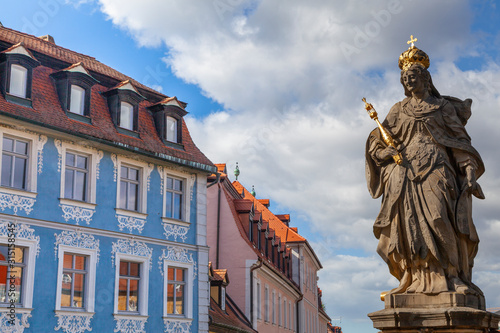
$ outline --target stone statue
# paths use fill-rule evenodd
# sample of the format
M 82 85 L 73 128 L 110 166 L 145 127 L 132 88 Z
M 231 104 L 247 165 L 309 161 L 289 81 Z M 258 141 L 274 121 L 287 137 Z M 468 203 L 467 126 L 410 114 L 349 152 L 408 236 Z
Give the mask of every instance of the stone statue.
M 412 37 L 410 48 L 400 56 L 401 81 L 406 97 L 392 107 L 382 125 L 394 140 L 394 147 L 388 146 L 383 139 L 379 128 L 372 131 L 366 143 L 366 174 L 369 190 L 373 198 L 382 197 L 381 209 L 374 224 L 374 233 L 379 241 L 377 251 L 388 265 L 390 272 L 400 281 L 400 285 L 387 293 L 394 294 L 409 293 L 438 294 L 446 291 L 482 296 L 482 291 L 471 282 L 472 267 L 479 241 L 472 219 L 471 209 L 472 195 L 484 199 L 483 193 L 476 180 L 484 173 L 484 165 L 478 152 L 473 147 L 465 126 L 471 114 L 471 99 L 463 101 L 456 98 L 441 96 L 433 84 L 428 70 L 429 56 L 414 46 Z M 393 156 L 402 155 L 402 162 L 398 164 Z

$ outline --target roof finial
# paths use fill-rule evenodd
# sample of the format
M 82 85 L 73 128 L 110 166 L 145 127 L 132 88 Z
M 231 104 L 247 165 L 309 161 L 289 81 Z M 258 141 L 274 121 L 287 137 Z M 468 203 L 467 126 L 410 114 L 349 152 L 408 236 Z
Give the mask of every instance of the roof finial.
M 414 41 L 415 43 L 418 39 L 413 37 L 413 34 L 412 36 L 411 34 L 410 39 L 411 40 L 407 41 L 407 44 L 411 44 L 410 47 L 410 48 L 414 48 Z
M 252 185 L 252 189 L 251 193 L 255 198 L 256 194 L 255 189 L 254 190 L 254 185 Z
M 240 171 L 238 166 L 238 162 L 236 162 L 236 167 L 234 171 L 234 174 L 236 178 L 237 181 L 238 179 L 239 174 L 240 176 Z

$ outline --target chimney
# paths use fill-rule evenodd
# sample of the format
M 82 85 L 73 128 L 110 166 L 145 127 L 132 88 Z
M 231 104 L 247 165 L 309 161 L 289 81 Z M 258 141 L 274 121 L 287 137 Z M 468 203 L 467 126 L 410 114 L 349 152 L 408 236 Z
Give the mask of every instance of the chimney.
M 54 38 L 50 35 L 46 35 L 39 37 L 39 38 L 50 43 L 55 44 L 55 42 Z

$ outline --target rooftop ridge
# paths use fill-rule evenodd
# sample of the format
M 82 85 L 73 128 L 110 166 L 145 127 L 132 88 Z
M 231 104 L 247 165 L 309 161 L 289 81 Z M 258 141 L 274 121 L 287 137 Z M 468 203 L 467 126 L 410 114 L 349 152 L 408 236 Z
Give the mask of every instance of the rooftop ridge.
M 132 81 L 136 87 L 147 91 L 160 97 L 169 97 L 153 89 L 128 76 L 90 56 L 77 52 L 56 44 L 51 43 L 42 39 L 39 37 L 5 27 L 0 27 L 0 39 L 13 44 L 24 42 L 26 48 L 29 48 L 33 51 L 40 53 L 67 63 L 72 64 L 79 62 L 83 62 L 83 64 L 87 70 L 93 71 L 121 82 L 128 80 Z

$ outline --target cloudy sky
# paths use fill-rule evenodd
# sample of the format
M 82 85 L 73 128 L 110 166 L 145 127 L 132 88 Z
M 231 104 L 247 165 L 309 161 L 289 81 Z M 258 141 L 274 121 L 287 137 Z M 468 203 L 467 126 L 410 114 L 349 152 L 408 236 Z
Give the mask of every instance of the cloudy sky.
M 37 35 L 51 34 L 59 45 L 87 54 L 148 85 L 188 103 L 188 126 L 196 143 L 214 163 L 226 163 L 231 171 L 239 161 L 242 183 L 249 188 L 254 184 L 258 197 L 271 199 L 271 209 L 276 213 L 291 213 L 293 225 L 311 241 L 324 267 L 319 276 L 327 312 L 346 333 L 376 332 L 366 314 L 383 308 L 379 293 L 398 286 L 381 259 L 375 254 L 376 240 L 371 232 L 381 201 L 372 199 L 367 191 L 364 167 L 364 147 L 366 138 L 374 124 L 363 109 L 362 96 L 372 103 L 383 118 L 393 104 L 404 97 L 399 80 L 398 57 L 408 46 L 406 42 L 412 34 L 419 39 L 416 45 L 430 56 L 434 84 L 442 94 L 474 99 L 473 114 L 467 126 L 474 145 L 482 155 L 487 171 L 480 181 L 487 200 L 474 202 L 474 217 L 481 241 L 474 272 L 474 280 L 486 294 L 487 307 L 500 307 L 500 157 L 499 151 L 500 135 L 500 14 L 495 1 L 434 0 L 352 0 L 348 1 L 314 0 L 261 1 L 253 0 L 93 0 L 81 1 L 47 0 L 31 1 L 3 1 L 0 20 L 5 26 Z

